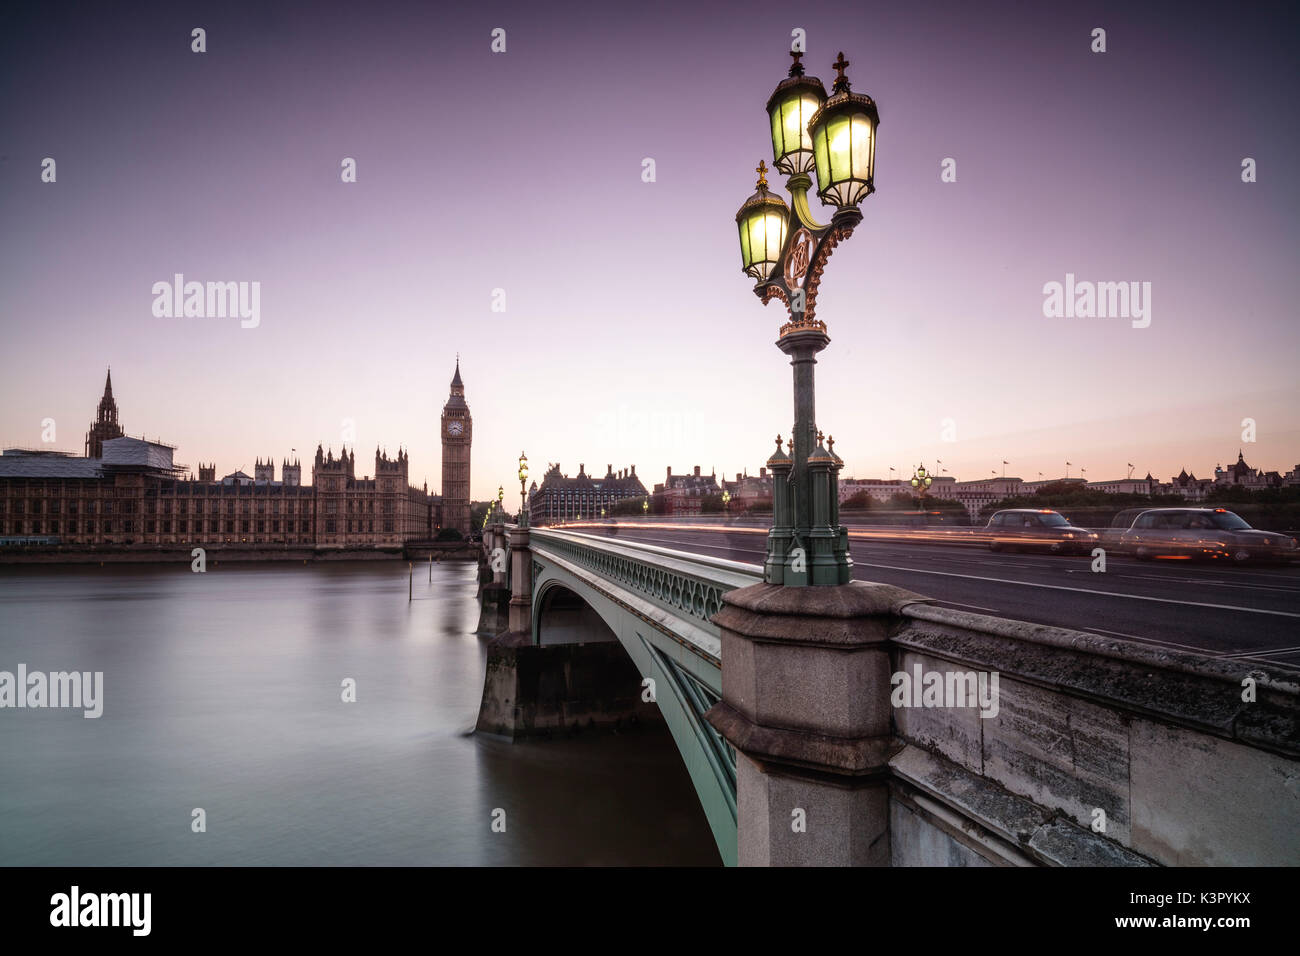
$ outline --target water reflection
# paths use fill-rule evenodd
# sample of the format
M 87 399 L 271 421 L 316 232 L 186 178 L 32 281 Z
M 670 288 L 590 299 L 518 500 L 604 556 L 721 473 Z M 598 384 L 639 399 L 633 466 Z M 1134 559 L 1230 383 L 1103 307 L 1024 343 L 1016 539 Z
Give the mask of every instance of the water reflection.
M 415 567 L 410 602 L 406 562 L 238 565 L 209 563 L 207 574 L 192 574 L 188 562 L 172 565 L 0 569 L 0 669 L 104 671 L 104 717 L 87 721 L 79 711 L 0 710 L 0 863 L 12 865 L 245 864 L 717 864 L 718 855 L 680 759 L 663 731 L 513 745 L 471 735 L 481 693 L 486 640 L 476 637 L 475 569 L 455 562 Z M 206 810 L 207 833 L 191 833 L 191 809 Z M 357 703 L 341 702 L 343 678 L 356 680 Z M 489 829 L 495 808 L 506 810 L 506 833 Z

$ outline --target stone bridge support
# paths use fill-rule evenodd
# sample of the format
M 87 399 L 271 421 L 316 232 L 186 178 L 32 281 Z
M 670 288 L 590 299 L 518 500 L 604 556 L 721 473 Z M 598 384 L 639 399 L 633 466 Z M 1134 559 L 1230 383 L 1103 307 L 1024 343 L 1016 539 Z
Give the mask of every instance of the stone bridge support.
M 639 723 L 659 723 L 661 719 L 655 705 L 640 699 L 641 677 L 626 651 L 598 617 L 594 624 L 602 631 L 575 642 L 542 645 L 535 642 L 530 531 L 525 527 L 513 527 L 508 530 L 510 554 L 508 628 L 489 643 L 485 681 L 476 730 L 514 740 L 589 729 L 624 728 Z
M 482 562 L 480 566 L 480 617 L 477 631 L 481 634 L 498 634 L 508 628 L 508 604 L 512 597 L 505 565 L 494 561 L 494 556 L 506 550 L 508 545 L 506 531 L 502 525 L 492 524 L 484 528 Z
M 901 621 L 898 610 L 918 596 L 890 586 L 856 582 L 849 585 L 799 588 L 759 584 L 726 593 L 723 608 L 712 618 L 721 630 L 722 698 L 705 717 L 737 752 L 738 863 L 743 866 L 889 866 L 891 857 L 890 836 L 889 760 L 897 746 L 891 731 L 890 635 Z

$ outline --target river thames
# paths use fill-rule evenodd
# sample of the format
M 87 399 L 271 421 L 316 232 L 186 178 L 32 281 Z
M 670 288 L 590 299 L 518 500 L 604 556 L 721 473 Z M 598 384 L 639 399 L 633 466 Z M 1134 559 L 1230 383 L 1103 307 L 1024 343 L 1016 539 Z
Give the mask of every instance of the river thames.
M 79 709 L 0 709 L 0 865 L 718 865 L 718 854 L 680 758 L 663 728 L 512 744 L 472 733 L 482 690 L 487 638 L 476 635 L 475 566 L 455 562 L 416 567 L 411 602 L 406 562 L 214 565 L 194 574 L 188 565 L 0 567 L 0 670 L 103 672 L 103 715 L 88 720 Z M 207 832 L 192 832 L 194 809 L 204 810 Z M 356 702 L 343 702 L 343 681 L 356 680 Z M 496 810 L 504 810 L 505 833 L 491 828 Z

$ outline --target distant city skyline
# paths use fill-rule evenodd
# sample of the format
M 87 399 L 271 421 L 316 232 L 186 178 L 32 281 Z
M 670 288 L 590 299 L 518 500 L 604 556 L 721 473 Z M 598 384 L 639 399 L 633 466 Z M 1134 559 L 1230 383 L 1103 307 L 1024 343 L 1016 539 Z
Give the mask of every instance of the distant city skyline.
M 475 422 L 472 497 L 517 493 L 516 457 L 526 450 L 536 478 L 548 460 L 572 472 L 635 465 L 646 479 L 698 464 L 721 475 L 757 469 L 790 426 L 790 366 L 773 345 L 783 315 L 757 302 L 740 267 L 733 216 L 771 152 L 764 100 L 785 74 L 792 29 L 806 30 L 808 71 L 826 80 L 841 49 L 854 87 L 880 103 L 876 185 L 855 238 L 835 254 L 817 301 L 833 342 L 818 362 L 818 425 L 834 437 L 848 477 L 881 477 L 938 459 L 955 476 L 1062 474 L 1067 459 L 1095 480 L 1208 471 L 1242 446 L 1254 466 L 1286 471 L 1300 461 L 1300 338 L 1291 286 L 1300 234 L 1300 186 L 1286 171 L 1300 144 L 1293 113 L 1295 11 L 1279 5 L 1230 19 L 1193 5 L 1168 12 L 1102 5 L 1087 13 L 1019 5 L 858 5 L 844 1 L 791 10 L 764 2 L 725 9 L 673 3 L 616 10 L 588 3 L 437 10 L 406 3 L 375 9 L 292 3 L 245 9 L 140 4 L 127 19 L 111 8 L 24 8 L 10 15 L 0 46 L 0 312 L 8 361 L 0 391 L 0 443 L 40 447 L 45 418 L 57 422 L 55 447 L 79 452 L 108 365 L 127 434 L 171 441 L 189 467 L 214 459 L 222 473 L 340 445 L 344 419 L 352 421 L 357 451 L 409 449 L 411 482 L 440 484 L 439 413 L 458 351 Z M 257 283 L 257 320 L 158 316 L 154 287 L 180 274 L 197 282 Z M 1070 279 L 1142 284 L 1142 322 L 1062 303 L 1061 318 L 1045 315 L 1045 286 Z M 1107 53 L 1089 50 L 1095 26 L 1107 29 Z M 191 52 L 193 27 L 207 29 L 206 53 Z M 492 29 L 507 30 L 507 52 L 491 52 Z M 57 180 L 42 182 L 44 159 L 57 160 Z M 1257 163 L 1256 182 L 1242 182 L 1243 159 Z M 345 159 L 356 160 L 356 182 L 341 181 Z M 1242 441 L 1243 419 L 1255 421 L 1256 443 Z
M 1070 477 L 1095 482 L 1112 481 L 1128 477 L 1128 463 L 1122 473 L 1103 475 L 1092 470 L 1087 463 L 1069 461 L 1068 471 L 1063 459 L 1059 473 L 1043 472 L 1016 473 L 1009 459 L 1006 472 L 999 468 L 990 468 L 988 473 L 958 473 L 948 466 L 950 459 L 935 458 L 904 465 L 887 466 L 881 473 L 853 473 L 847 464 L 841 475 L 841 480 L 909 480 L 917 464 L 926 466 L 932 476 L 964 481 L 1000 479 L 1022 479 L 1030 482 Z M 212 455 L 200 452 L 194 460 L 185 454 L 186 443 L 182 437 L 132 429 L 128 416 L 123 414 L 120 420 L 127 436 L 163 442 L 176 448 L 180 464 L 185 465 L 187 471 L 197 475 L 200 462 L 215 465 L 218 478 L 241 471 L 251 475 L 252 461 L 272 464 L 278 478 L 284 459 L 291 463 L 314 456 L 316 444 L 293 446 L 282 452 L 267 455 L 262 452 L 240 458 L 238 465 L 232 460 L 228 465 Z M 756 476 L 766 462 L 744 463 L 735 468 L 723 468 L 711 464 L 670 462 L 656 470 L 648 471 L 636 462 L 625 463 L 602 456 L 588 457 L 573 462 L 572 467 L 561 461 L 557 463 L 565 474 L 577 474 L 579 468 L 585 466 L 588 474 L 602 475 L 607 465 L 617 471 L 637 465 L 650 488 L 672 467 L 679 475 L 698 467 L 707 474 L 715 473 L 720 480 L 732 481 L 738 472 Z M 74 455 L 82 454 L 56 420 L 56 441 L 7 442 L 0 446 L 65 452 Z M 1150 470 L 1152 477 L 1165 484 L 1183 470 L 1201 478 L 1212 477 L 1216 466 L 1235 463 L 1235 458 L 1219 456 L 1210 464 L 1183 465 L 1167 475 Z M 358 442 L 321 442 L 326 452 L 362 449 L 362 457 L 357 476 L 370 474 L 365 470 L 369 462 L 367 444 Z M 1276 464 L 1248 454 L 1247 459 L 1257 470 L 1284 473 L 1300 466 L 1300 462 Z M 540 456 L 531 458 L 530 486 L 534 481 L 540 484 L 544 469 L 551 461 Z M 413 485 L 427 483 L 431 493 L 444 494 L 439 482 L 414 471 L 410 475 Z M 376 445 L 381 453 L 406 451 L 409 446 L 404 441 L 390 442 L 379 440 Z M 496 489 L 485 489 L 482 494 L 473 493 L 474 500 L 485 501 L 496 497 Z M 79 434 L 83 440 L 94 419 L 93 402 L 86 426 Z M 1132 477 L 1143 478 L 1148 472 L 1134 463 Z M 1257 447 L 1257 443 L 1239 442 L 1238 453 Z M 122 393 L 121 374 L 113 387 L 116 396 Z M 112 369 L 105 367 L 106 376 Z

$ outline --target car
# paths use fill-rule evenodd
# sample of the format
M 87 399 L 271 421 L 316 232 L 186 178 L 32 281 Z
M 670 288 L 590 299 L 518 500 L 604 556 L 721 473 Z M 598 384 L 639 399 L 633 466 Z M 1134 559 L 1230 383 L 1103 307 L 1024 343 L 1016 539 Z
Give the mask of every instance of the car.
M 1088 553 L 1098 540 L 1098 536 L 1087 529 L 1074 526 L 1062 515 L 1050 509 L 1009 509 L 999 511 L 991 516 L 986 529 L 990 549 L 995 552 L 1003 549 L 1024 548 L 1045 549 L 1055 554 L 1073 552 Z
M 1109 527 L 1112 530 L 1125 531 L 1129 529 L 1138 516 L 1152 509 L 1148 507 L 1144 508 L 1134 508 L 1126 509 L 1118 513 L 1111 521 Z
M 1144 511 L 1135 519 L 1131 528 L 1120 537 L 1120 548 L 1142 560 L 1158 558 L 1196 558 L 1229 560 L 1235 563 L 1254 561 L 1288 561 L 1300 556 L 1295 538 L 1287 535 L 1257 530 L 1233 512 L 1220 508 L 1164 508 Z

